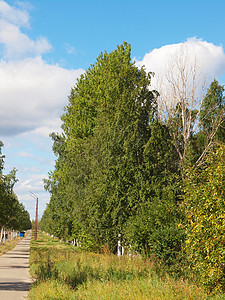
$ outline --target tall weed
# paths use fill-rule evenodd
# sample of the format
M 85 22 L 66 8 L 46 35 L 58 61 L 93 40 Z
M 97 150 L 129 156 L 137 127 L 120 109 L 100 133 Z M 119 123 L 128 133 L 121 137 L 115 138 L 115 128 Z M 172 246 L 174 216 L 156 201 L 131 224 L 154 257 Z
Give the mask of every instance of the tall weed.
M 46 246 L 45 242 L 34 245 L 32 249 L 30 261 L 36 282 L 32 287 L 29 297 L 31 299 L 85 299 L 96 300 L 103 299 L 107 300 L 120 299 L 144 299 L 190 299 L 214 299 L 218 300 L 225 299 L 224 295 L 213 296 L 211 297 L 207 296 L 201 288 L 182 279 L 176 280 L 168 275 L 164 274 L 163 278 L 159 277 L 155 263 L 148 259 L 144 259 L 138 256 L 130 258 L 128 256 L 118 257 L 109 253 L 105 254 L 100 254 L 81 251 L 78 249 L 67 245 L 57 244 L 53 246 Z

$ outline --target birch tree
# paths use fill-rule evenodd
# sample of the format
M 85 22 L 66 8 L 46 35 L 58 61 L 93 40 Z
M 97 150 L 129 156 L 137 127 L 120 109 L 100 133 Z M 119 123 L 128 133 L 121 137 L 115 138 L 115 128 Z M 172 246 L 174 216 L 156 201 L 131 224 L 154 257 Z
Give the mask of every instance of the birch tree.
M 157 88 L 160 94 L 158 102 L 159 112 L 159 117 L 168 127 L 171 135 L 173 139 L 174 145 L 179 156 L 180 165 L 180 169 L 183 170 L 189 149 L 191 138 L 199 132 L 203 118 L 200 117 L 205 97 L 207 73 L 203 75 L 200 58 L 188 52 L 184 45 L 177 53 L 172 61 L 168 65 L 168 71 L 166 75 L 158 80 Z M 214 117 L 210 132 L 208 131 L 207 143 L 202 151 L 194 161 L 194 165 L 198 165 L 202 164 L 207 151 L 212 147 L 214 138 L 219 128 L 224 120 L 224 105 L 221 109 L 220 114 L 214 114 L 215 110 L 213 105 L 210 106 L 210 98 L 207 103 L 210 107 L 211 113 Z

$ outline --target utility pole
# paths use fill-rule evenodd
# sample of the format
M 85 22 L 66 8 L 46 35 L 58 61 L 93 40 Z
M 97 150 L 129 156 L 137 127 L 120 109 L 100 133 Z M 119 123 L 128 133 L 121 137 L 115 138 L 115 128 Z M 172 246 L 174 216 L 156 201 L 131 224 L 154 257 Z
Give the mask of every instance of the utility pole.
M 34 239 L 37 240 L 37 236 L 38 222 L 38 198 L 35 194 L 30 191 L 30 195 L 34 198 L 36 199 L 36 211 L 35 226 L 35 232 Z

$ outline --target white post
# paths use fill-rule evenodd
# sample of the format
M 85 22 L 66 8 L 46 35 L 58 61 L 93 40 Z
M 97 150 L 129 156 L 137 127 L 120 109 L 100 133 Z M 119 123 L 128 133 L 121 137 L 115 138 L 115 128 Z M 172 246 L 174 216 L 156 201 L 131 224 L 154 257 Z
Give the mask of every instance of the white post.
M 2 241 L 3 231 L 4 228 L 2 226 L 1 230 L 0 243 L 1 245 Z
M 121 256 L 122 255 L 122 251 L 121 240 L 121 234 L 118 234 L 118 256 Z

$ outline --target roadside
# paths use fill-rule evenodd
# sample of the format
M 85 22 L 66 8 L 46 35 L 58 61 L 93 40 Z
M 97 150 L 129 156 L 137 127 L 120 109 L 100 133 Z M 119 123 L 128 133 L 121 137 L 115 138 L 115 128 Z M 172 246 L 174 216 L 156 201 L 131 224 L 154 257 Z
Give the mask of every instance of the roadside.
M 207 299 L 214 300 L 222 300 L 224 295 L 216 295 L 208 296 L 201 287 L 182 278 L 176 279 L 167 274 L 161 276 L 157 270 L 161 267 L 157 262 L 137 256 L 131 257 L 125 255 L 119 257 L 108 252 L 104 253 L 95 253 L 83 250 L 79 247 L 76 247 L 68 244 L 62 243 L 57 239 L 52 238 L 39 231 L 37 240 L 32 240 L 31 244 L 30 267 L 31 274 L 37 280 L 32 284 L 29 296 L 30 300 L 63 299 L 74 300 L 72 299 L 88 300 L 109 300 L 113 299 L 124 300 L 128 299 L 133 300 L 141 299 L 162 300 L 188 300 L 192 299 L 199 300 Z
M 28 295 L 28 291 L 30 287 L 31 281 L 29 273 L 29 265 L 30 243 L 32 233 L 30 231 L 25 238 L 18 243 L 14 249 L 6 253 L 0 257 L 0 299 L 5 300 L 24 299 L 24 297 Z
M 17 237 L 16 239 L 12 240 L 6 240 L 5 244 L 1 244 L 0 247 L 0 256 L 6 253 L 14 248 L 23 238 L 21 237 Z

